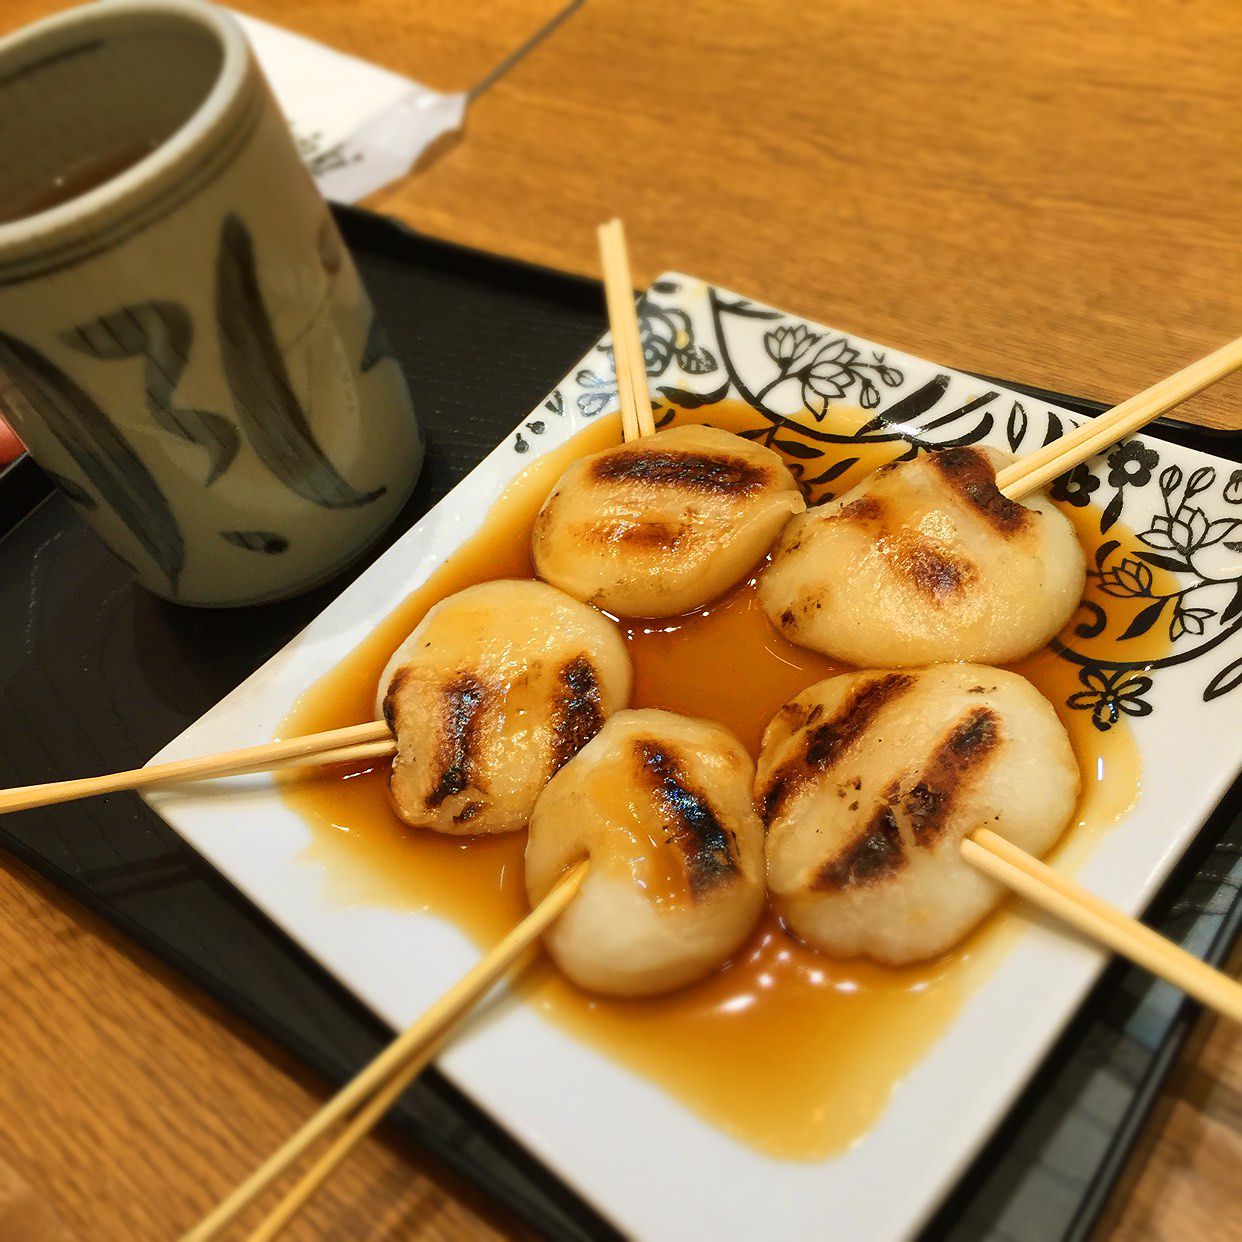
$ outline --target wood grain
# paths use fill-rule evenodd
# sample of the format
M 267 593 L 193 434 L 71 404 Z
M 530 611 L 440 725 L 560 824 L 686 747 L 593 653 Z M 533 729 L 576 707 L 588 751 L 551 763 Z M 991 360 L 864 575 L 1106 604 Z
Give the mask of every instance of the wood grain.
M 1202 1021 L 1195 1031 L 1129 1169 L 1099 1235 L 1115 1242 L 1168 1242 L 1193 1237 L 1242 1240 L 1242 1220 L 1237 1185 L 1237 1171 L 1242 1165 L 1242 1032 L 1236 1024 Z M 1242 948 L 1240 944 L 1229 966 L 1235 978 L 1242 969 Z
M 939 0 L 883 8 L 853 0 L 821 5 L 717 0 L 594 0 L 473 107 L 464 139 L 441 146 L 430 164 L 372 203 L 437 236 L 572 270 L 596 273 L 594 226 L 614 213 L 624 218 L 638 280 L 674 266 L 840 327 L 953 365 L 1116 402 L 1242 331 L 1242 255 L 1237 216 L 1242 187 L 1242 7 L 1224 0 L 1159 6 L 1076 0 L 970 5 Z M 0 1214 L 29 1192 L 47 1205 L 47 1227 L 84 1238 L 165 1239 L 189 1224 L 311 1113 L 327 1091 L 282 1054 L 63 897 L 9 862 L 0 866 L 0 996 L 7 1030 L 0 1070 Z M 1219 1237 L 1237 1219 L 1236 1172 L 1242 1157 L 1242 1035 L 1204 1023 L 1198 1052 L 1173 1083 L 1145 1162 L 1109 1230 L 1115 1240 Z M 244 0 L 248 10 L 446 89 L 467 87 L 549 14 L 559 0 L 352 0 Z M 434 1176 L 412 1151 L 371 1138 L 298 1223 L 293 1237 L 473 1239 L 513 1232 L 461 1188 Z M 1236 377 L 1184 406 L 1183 416 L 1220 426 L 1242 427 L 1242 387 Z M 0 34 L 62 6 L 43 0 L 5 0 Z
M 0 855 L 0 1010 L 5 1016 L 4 1057 L 0 1059 L 0 1149 L 18 1186 L 23 1181 L 76 1238 L 170 1239 L 189 1227 L 315 1111 L 329 1093 L 326 1086 L 101 922 L 28 871 Z M 374 1138 L 367 1140 L 289 1232 L 291 1237 L 421 1238 L 430 1242 L 502 1236 L 501 1226 L 466 1189 L 429 1172 L 411 1148 Z
M 625 219 L 639 281 L 674 266 L 840 327 L 943 362 L 1115 403 L 1237 335 L 1242 319 L 1242 252 L 1236 215 L 1242 190 L 1238 65 L 1242 63 L 1242 7 L 1221 3 L 1139 7 L 1087 2 L 975 5 L 927 3 L 876 8 L 856 0 L 819 5 L 630 2 L 595 0 L 473 109 L 466 140 L 422 174 L 377 196 L 375 204 L 428 232 L 555 266 L 595 272 L 592 226 L 613 213 Z M 453 32 L 439 28 L 435 44 L 386 48 L 385 61 L 438 85 L 462 85 L 478 68 L 478 49 L 514 37 L 513 4 L 492 0 Z M 1186 407 L 1184 416 L 1242 427 L 1242 383 L 1236 378 Z M 308 1 L 281 9 L 315 26 L 328 6 Z M 367 9 L 380 45 L 384 5 Z M 361 13 L 352 37 L 366 37 Z

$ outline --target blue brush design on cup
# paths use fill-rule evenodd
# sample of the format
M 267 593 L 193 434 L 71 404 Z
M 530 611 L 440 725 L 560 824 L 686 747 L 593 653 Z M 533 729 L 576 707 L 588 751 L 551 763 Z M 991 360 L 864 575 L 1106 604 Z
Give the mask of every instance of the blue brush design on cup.
M 0 410 L 83 516 L 149 590 L 181 603 L 205 606 L 248 604 L 287 597 L 325 581 L 358 557 L 391 524 L 416 483 L 424 450 L 401 369 L 388 350 L 365 290 L 240 29 L 228 12 L 190 0 L 116 0 L 68 12 L 0 42 L 0 340 Z

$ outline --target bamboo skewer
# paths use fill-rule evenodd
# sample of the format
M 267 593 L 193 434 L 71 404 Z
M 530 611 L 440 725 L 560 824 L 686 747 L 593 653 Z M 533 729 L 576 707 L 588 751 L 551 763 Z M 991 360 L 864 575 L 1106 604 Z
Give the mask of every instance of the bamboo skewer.
M 1242 366 L 1242 336 L 1176 373 L 1163 379 L 1103 414 L 999 471 L 996 476 L 997 487 L 1009 498 L 1017 500 L 1037 490 L 1080 463 L 1089 459 Z
M 633 284 L 621 220 L 615 219 L 599 227 L 598 234 L 624 439 L 625 443 L 655 432 L 637 316 L 633 300 Z M 412 1080 L 429 1063 L 450 1032 L 447 1027 L 427 1040 L 353 1118 L 345 1129 L 293 1187 L 250 1238 L 250 1242 L 268 1242 L 280 1232 L 359 1141 L 390 1108 Z M 547 916 L 548 923 L 556 917 L 576 892 L 582 880 L 580 875 L 561 905 Z M 535 913 L 543 911 L 557 894 L 555 889 Z M 466 987 L 469 976 L 457 988 Z M 425 1022 L 432 1011 L 419 1020 Z
M 0 791 L 0 814 L 92 796 L 177 782 L 246 773 L 297 763 L 332 763 L 384 756 L 377 744 L 392 737 L 383 721 L 340 730 L 125 772 Z M 997 473 L 996 484 L 1009 499 L 1020 499 L 1235 370 L 1242 368 L 1242 338 L 1238 338 L 1197 362 Z M 599 235 L 625 441 L 655 432 L 622 228 L 619 219 L 600 226 Z M 340 749 L 367 742 L 377 743 L 375 751 Z
M 339 762 L 391 754 L 396 744 L 385 721 L 376 721 L 301 737 L 106 775 L 0 790 L 0 814 L 125 790 L 131 790 L 167 784 L 253 772 L 297 764 Z
M 1088 893 L 990 831 L 981 830 L 961 846 L 967 859 L 1042 907 L 1209 1004 L 1237 1017 L 1238 985 Z M 283 766 L 353 762 L 392 756 L 397 746 L 385 721 L 376 721 L 318 734 L 119 773 L 0 791 L 0 814 L 112 792 L 259 771 Z M 997 485 L 1008 498 L 1019 499 L 1242 366 L 1241 337 L 996 474 Z M 623 228 L 616 218 L 598 229 L 624 438 L 627 442 L 655 431 Z
M 297 767 L 324 766 L 344 764 L 355 764 L 362 761 L 376 759 L 386 759 L 394 757 L 397 751 L 397 742 L 395 737 L 390 736 L 383 740 L 330 749 L 310 754 L 288 765 Z
M 336 1124 L 349 1120 L 349 1125 L 307 1175 L 298 1182 L 254 1236 L 267 1239 L 284 1226 L 358 1140 L 375 1124 L 407 1084 L 419 1073 L 449 1035 L 521 955 L 560 916 L 579 891 L 590 864 L 585 858 L 564 874 L 544 899 L 464 976 L 361 1071 L 193 1229 L 184 1236 L 183 1242 L 204 1242 L 216 1236 Z
M 250 1236 L 250 1242 L 270 1242 L 293 1218 L 358 1142 L 383 1116 L 465 1017 L 517 957 L 562 913 L 579 890 L 589 865 L 585 860 L 565 875 L 533 912 L 455 986 L 290 1139 L 187 1237 L 184 1242 L 209 1242 L 338 1121 L 350 1116 L 349 1124 Z M 980 829 L 961 843 L 962 854 L 968 861 L 1047 912 L 1174 985 L 1225 1016 L 1242 1023 L 1242 986 L 1084 889 L 988 829 Z
M 599 226 L 597 233 L 604 280 L 604 289 L 612 344 L 615 376 L 622 423 L 623 441 L 627 443 L 639 437 L 639 428 L 628 360 L 628 344 L 622 325 L 625 313 L 622 300 L 631 296 L 628 280 L 616 267 L 613 234 L 610 222 Z
M 133 790 L 179 782 L 243 774 L 297 764 L 326 764 L 386 757 L 395 752 L 395 741 L 383 720 L 371 723 L 207 756 L 94 777 L 0 790 L 0 814 L 126 790 Z M 598 229 L 625 442 L 655 431 L 623 228 L 616 218 Z
M 466 1016 L 524 950 L 563 912 L 580 888 L 589 864 L 584 861 L 564 876 L 544 900 L 507 937 L 312 1118 L 189 1234 L 185 1242 L 204 1242 L 215 1237 L 335 1125 L 346 1123 L 338 1136 L 285 1195 L 251 1237 L 251 1242 L 269 1242 L 286 1226 L 366 1133 L 378 1122 Z M 985 828 L 961 843 L 963 858 L 1039 907 L 1237 1021 L 1242 1021 L 1242 987 Z M 998 482 L 1012 498 L 1023 495 L 1242 364 L 1242 340 L 1116 408 L 1101 420 L 1058 441 L 1056 454 L 1037 454 L 998 476 Z M 314 756 L 319 762 L 391 753 L 396 744 L 381 721 L 328 734 L 91 781 L 60 783 L 61 798 L 105 791 L 100 785 L 138 775 L 144 784 L 243 770 L 271 761 L 292 762 Z M 623 236 L 619 220 L 599 228 L 624 437 L 628 441 L 654 431 Z
M 269 1242 L 290 1221 L 358 1142 L 384 1115 L 407 1086 L 428 1063 L 462 1020 L 518 957 L 562 913 L 579 890 L 590 864 L 585 860 L 565 875 L 547 896 L 509 935 L 295 1134 L 185 1238 L 185 1242 L 209 1242 L 336 1123 L 350 1117 L 349 1124 L 251 1236 L 250 1242 Z M 1242 986 L 1100 899 L 988 829 L 979 829 L 960 845 L 965 859 L 1047 912 L 1178 987 L 1226 1017 L 1242 1022 Z
M 1242 1022 L 1242 985 L 1074 882 L 989 829 L 981 828 L 961 842 L 961 853 L 966 860 L 1046 912 L 1183 991 L 1234 1022 Z
M 323 1153 L 284 1195 L 271 1212 L 249 1236 L 248 1242 L 267 1242 L 279 1235 L 354 1148 L 390 1110 L 413 1081 L 439 1052 L 451 1034 L 451 1029 L 430 1043 L 388 1081 L 354 1117 Z
M 633 294 L 633 282 L 624 227 L 620 219 L 614 219 L 611 223 L 616 268 L 621 274 L 626 292 L 622 300 L 623 310 L 621 329 L 627 340 L 627 355 L 640 437 L 652 435 L 655 431 L 654 420 L 639 321 Z
M 623 438 L 626 442 L 654 433 L 655 428 L 639 327 L 633 297 L 633 288 L 623 227 L 619 219 L 614 219 L 599 227 L 598 234 L 619 399 L 622 414 Z

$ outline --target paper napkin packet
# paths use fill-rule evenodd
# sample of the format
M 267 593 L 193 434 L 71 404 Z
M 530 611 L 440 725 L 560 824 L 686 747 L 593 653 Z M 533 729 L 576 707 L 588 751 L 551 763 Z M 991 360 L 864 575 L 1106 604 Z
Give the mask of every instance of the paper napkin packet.
M 353 203 L 407 173 L 430 144 L 444 134 L 462 128 L 467 100 L 466 93 L 442 94 L 411 79 L 247 15 L 236 12 L 291 128 L 304 159 L 325 198 L 342 203 Z

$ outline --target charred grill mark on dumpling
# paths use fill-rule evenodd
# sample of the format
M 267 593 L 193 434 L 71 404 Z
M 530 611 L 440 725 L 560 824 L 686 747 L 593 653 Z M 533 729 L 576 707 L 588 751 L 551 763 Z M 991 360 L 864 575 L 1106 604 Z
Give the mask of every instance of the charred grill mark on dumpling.
M 488 696 L 486 688 L 476 677 L 467 672 L 462 672 L 445 684 L 441 692 L 441 714 L 440 741 L 437 750 L 438 780 L 426 799 L 428 808 L 438 807 L 447 797 L 459 794 L 469 787 L 478 783 L 476 769 L 477 733 L 481 713 Z
M 592 474 L 596 481 L 606 484 L 625 482 L 718 494 L 750 493 L 772 484 L 771 474 L 760 465 L 734 457 L 702 452 L 677 452 L 657 448 L 641 449 L 602 455 L 593 465 Z
M 669 427 L 641 440 L 607 449 L 572 464 L 556 483 L 531 531 L 533 567 L 541 578 L 617 617 L 668 617 L 681 615 L 718 598 L 747 577 L 770 549 L 791 517 L 805 511 L 805 503 L 792 473 L 774 450 L 706 424 Z
M 762 819 L 766 827 L 770 825 L 783 808 L 787 800 L 793 794 L 796 769 L 792 765 L 777 772 L 768 783 L 759 793 L 758 801 Z
M 598 733 L 605 719 L 601 707 L 599 681 L 596 671 L 587 657 L 581 655 L 565 664 L 558 672 L 560 696 L 552 705 L 553 750 L 552 754 L 551 773 L 555 773 Z
M 885 706 L 910 689 L 916 682 L 914 674 L 888 673 L 855 687 L 836 714 L 826 722 L 807 728 L 802 755 L 780 767 L 758 793 L 763 821 L 768 825 L 780 813 L 799 786 L 813 777 L 820 778 L 839 762 L 869 729 Z
M 931 845 L 942 832 L 951 813 L 956 795 L 978 773 L 996 752 L 1002 739 L 999 716 L 991 708 L 982 707 L 971 711 L 955 725 L 933 752 L 916 783 L 902 799 L 902 808 L 909 820 L 915 843 L 921 846 Z
M 765 845 L 768 885 L 776 914 L 797 937 L 835 957 L 865 956 L 894 965 L 936 957 L 968 934 L 1000 902 L 1004 888 L 976 869 L 960 851 L 961 840 L 982 825 L 1036 856 L 1050 848 L 1071 818 L 1081 785 L 1075 753 L 1052 704 L 1017 673 L 972 664 L 941 664 L 909 674 L 914 684 L 852 747 L 845 762 L 826 775 L 808 774 L 797 794 L 767 826 Z M 779 713 L 768 727 L 757 767 L 757 789 L 799 752 L 806 732 L 789 733 Z M 822 702 L 826 719 L 840 712 L 865 678 L 854 673 L 830 678 L 804 690 L 795 702 L 801 709 Z
M 848 887 L 872 884 L 893 874 L 906 864 L 906 860 L 900 830 L 891 803 L 885 802 L 876 811 L 861 833 L 842 850 L 823 865 L 810 884 L 810 890 L 816 892 L 839 891 Z
M 990 708 L 977 708 L 960 720 L 936 747 L 915 784 L 903 795 L 900 782 L 894 782 L 886 788 L 880 804 L 861 833 L 821 867 L 810 885 L 812 891 L 834 891 L 875 882 L 890 876 L 907 863 L 897 811 L 907 818 L 915 846 L 929 848 L 941 835 L 953 810 L 955 796 L 994 754 L 1001 740 L 999 718 Z
M 861 496 L 824 518 L 825 523 L 855 525 L 871 531 L 883 553 L 899 574 L 920 592 L 935 601 L 943 600 L 962 592 L 977 576 L 972 565 L 963 557 L 955 556 L 926 537 L 908 529 L 899 514 L 889 521 L 889 507 L 876 496 Z
M 400 667 L 393 673 L 383 699 L 382 708 L 383 717 L 390 730 L 395 734 L 397 733 L 397 705 L 404 686 L 410 675 L 409 667 Z
M 861 667 L 915 667 L 960 659 L 1003 665 L 1032 652 L 1053 638 L 1071 618 L 1085 584 L 1086 562 L 1073 522 L 1044 496 L 1035 494 L 1018 505 L 996 488 L 996 472 L 1007 460 L 997 449 L 971 447 L 922 453 L 886 473 L 875 472 L 847 494 L 816 507 L 794 520 L 757 580 L 759 601 L 772 624 L 794 642 Z
M 683 767 L 669 747 L 653 740 L 639 740 L 634 747 L 644 772 L 652 782 L 669 835 L 668 841 L 679 853 L 684 861 L 692 895 L 698 897 L 719 883 L 732 877 L 736 870 L 736 845 L 731 832 L 722 825 L 706 796 L 690 786 Z
M 845 505 L 828 520 L 844 520 L 860 522 L 877 522 L 885 515 L 885 508 L 882 502 L 874 497 L 864 496 Z
M 781 721 L 786 729 L 791 733 L 815 723 L 823 717 L 823 705 L 819 703 L 808 705 L 794 701 L 790 701 L 778 709 L 777 716 Z
M 764 904 L 763 828 L 752 802 L 753 762 L 739 740 L 718 725 L 653 708 L 612 713 L 596 736 L 548 782 L 530 817 L 523 876 L 532 908 L 543 899 L 568 868 L 585 855 L 591 864 L 579 893 L 545 934 L 544 942 L 553 959 L 575 984 L 601 993 L 623 996 L 655 995 L 698 981 L 729 959 L 752 932 Z
M 831 720 L 814 728 L 808 736 L 805 751 L 806 764 L 822 773 L 832 767 L 852 744 L 869 728 L 884 706 L 913 686 L 915 679 L 911 674 L 889 673 L 872 680 L 855 689 L 838 715 Z
M 654 521 L 617 521 L 595 524 L 582 529 L 580 538 L 584 543 L 619 544 L 654 551 L 676 552 L 688 535 L 688 528 L 686 522 Z
M 435 605 L 393 653 L 377 687 L 377 703 L 396 738 L 397 752 L 388 782 L 394 808 L 408 826 L 459 836 L 484 835 L 522 830 L 547 780 L 599 731 L 606 719 L 627 702 L 633 678 L 624 642 L 611 619 L 543 582 L 501 579 L 468 587 Z
M 995 480 L 996 471 L 983 453 L 966 446 L 929 453 L 927 458 L 943 479 L 978 513 L 1003 536 L 1010 537 L 1030 526 L 1034 520 L 1034 514 L 1024 506 L 1004 496 L 997 487 Z
M 918 590 L 938 603 L 961 593 L 976 577 L 973 567 L 965 559 L 947 554 L 930 541 L 916 536 L 902 536 L 892 542 L 892 558 L 900 573 Z

